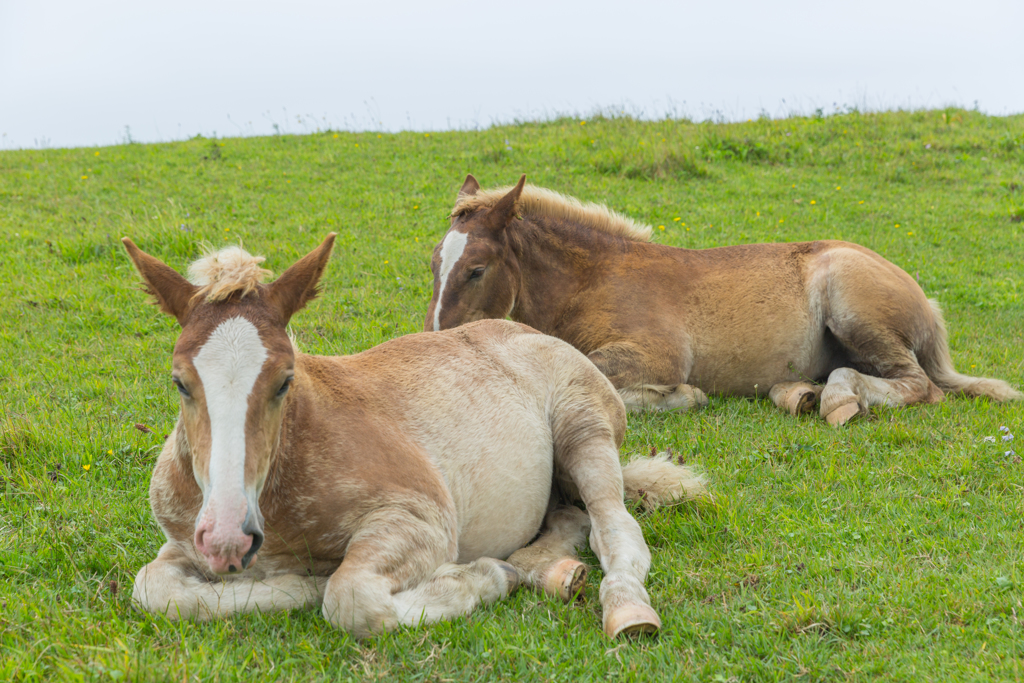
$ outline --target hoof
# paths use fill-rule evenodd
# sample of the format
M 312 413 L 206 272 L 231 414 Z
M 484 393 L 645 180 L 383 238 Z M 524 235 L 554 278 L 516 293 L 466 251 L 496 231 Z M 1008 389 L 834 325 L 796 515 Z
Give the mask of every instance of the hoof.
M 822 389 L 807 382 L 778 383 L 771 389 L 769 396 L 778 407 L 788 412 L 793 416 L 797 416 L 812 411 L 816 405 Z
M 506 588 L 505 595 L 510 595 L 519 587 L 521 580 L 518 570 L 510 563 L 498 560 L 494 560 L 495 564 L 503 571 L 506 579 Z
M 706 394 L 700 389 L 696 387 L 692 387 L 692 394 L 693 407 L 698 408 L 706 408 L 709 404 L 709 400 Z
M 661 627 L 661 621 L 653 609 L 648 605 L 640 603 L 627 603 L 617 608 L 605 615 L 604 624 L 604 629 L 607 636 L 613 639 L 621 635 L 632 638 L 656 634 Z
M 544 593 L 558 598 L 567 603 L 580 593 L 586 583 L 587 569 L 585 565 L 573 558 L 567 557 L 558 561 L 546 572 L 543 587 Z
M 824 416 L 826 420 L 832 427 L 839 427 L 845 424 L 850 420 L 863 412 L 857 402 L 853 402 L 845 404 L 834 409 Z

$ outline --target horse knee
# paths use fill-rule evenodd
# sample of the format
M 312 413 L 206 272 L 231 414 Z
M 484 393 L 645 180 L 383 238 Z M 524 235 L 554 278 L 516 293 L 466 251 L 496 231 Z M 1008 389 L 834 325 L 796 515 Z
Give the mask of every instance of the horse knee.
M 325 619 L 334 627 L 345 631 L 355 638 L 360 639 L 394 628 L 399 624 L 391 592 L 381 581 L 370 578 L 357 582 L 346 577 L 336 581 L 337 575 L 328 582 L 322 605 L 322 612 Z

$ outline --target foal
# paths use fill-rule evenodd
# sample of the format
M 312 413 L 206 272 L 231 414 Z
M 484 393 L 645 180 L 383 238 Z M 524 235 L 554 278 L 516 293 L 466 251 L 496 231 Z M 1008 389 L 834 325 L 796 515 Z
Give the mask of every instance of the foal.
M 573 555 L 587 534 L 605 573 L 600 592 L 606 634 L 653 632 L 661 625 L 643 586 L 651 561 L 639 527 L 623 505 L 624 485 L 634 499 L 679 498 L 699 493 L 702 483 L 688 471 L 660 458 L 620 466 L 618 452 L 625 426 L 625 407 L 608 381 L 573 347 L 512 322 L 486 321 L 447 333 L 410 335 L 348 357 L 318 357 L 297 353 L 285 330 L 291 317 L 315 296 L 334 241 L 334 235 L 268 285 L 260 261 L 235 246 L 209 255 L 192 265 L 193 284 L 124 238 L 129 255 L 162 310 L 176 318 L 182 329 L 173 352 L 171 378 L 180 394 L 181 413 L 153 472 L 149 501 L 167 540 L 154 560 L 137 573 L 133 597 L 144 609 L 173 617 L 212 618 L 241 612 L 321 605 L 327 620 L 358 638 L 398 626 L 445 619 L 506 596 L 522 582 L 568 600 L 580 589 L 585 569 Z M 562 503 L 584 501 L 587 513 Z
M 898 405 L 941 401 L 946 391 L 1005 400 L 1022 396 L 1003 381 L 962 375 L 953 368 L 940 309 L 903 270 L 862 246 L 838 241 L 745 245 L 692 251 L 648 242 L 652 229 L 595 204 L 589 204 L 526 184 L 524 175 L 515 187 L 484 191 L 470 174 L 458 195 L 449 230 L 433 254 L 434 290 L 423 329 L 440 330 L 478 319 L 508 317 L 568 342 L 587 355 L 613 383 L 629 408 L 682 409 L 707 405 L 706 391 L 735 395 L 768 395 L 792 415 L 813 409 L 820 397 L 820 413 L 832 425 L 840 425 L 876 404 Z

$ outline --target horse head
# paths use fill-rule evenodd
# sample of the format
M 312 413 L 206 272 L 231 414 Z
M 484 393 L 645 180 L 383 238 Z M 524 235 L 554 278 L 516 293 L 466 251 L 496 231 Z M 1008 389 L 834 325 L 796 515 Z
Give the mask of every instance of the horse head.
M 194 544 L 216 574 L 236 572 L 249 567 L 264 539 L 264 523 L 258 502 L 278 445 L 284 412 L 294 375 L 295 351 L 285 329 L 291 317 L 317 294 L 317 285 L 328 260 L 335 236 L 332 232 L 322 244 L 268 285 L 260 281 L 270 273 L 259 266 L 263 259 L 251 256 L 239 247 L 231 247 L 206 255 L 190 267 L 191 282 L 158 259 L 140 250 L 128 237 L 122 240 L 146 287 L 162 311 L 176 318 L 182 329 L 173 350 L 171 379 L 180 395 L 180 421 L 191 457 L 191 469 L 204 499 L 195 523 Z
M 433 295 L 429 304 L 424 326 L 424 331 L 436 331 L 487 318 L 506 318 L 514 307 L 519 284 L 519 271 L 511 250 L 506 229 L 517 216 L 517 204 L 524 188 L 526 176 L 522 176 L 514 188 L 499 191 L 503 194 L 496 202 L 490 196 L 487 201 L 476 201 L 481 185 L 469 174 L 458 195 L 455 207 L 452 212 L 450 229 L 434 250 L 431 263 L 434 279 Z

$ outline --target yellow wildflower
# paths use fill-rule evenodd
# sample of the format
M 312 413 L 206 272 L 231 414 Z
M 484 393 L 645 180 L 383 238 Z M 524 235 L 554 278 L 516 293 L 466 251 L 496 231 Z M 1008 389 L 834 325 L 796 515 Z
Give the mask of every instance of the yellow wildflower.
M 85 464 L 81 466 L 83 470 L 87 471 L 90 469 L 91 465 L 89 464 Z
M 87 179 L 89 177 L 86 175 L 82 175 L 81 178 L 83 180 Z
M 810 204 L 814 205 L 815 203 L 816 205 L 816 201 L 815 200 L 811 200 Z
M 113 455 L 113 451 L 112 450 L 108 450 L 107 453 L 109 455 Z
M 581 120 L 580 125 L 586 125 L 586 121 L 582 121 Z
M 663 231 L 665 230 L 665 226 L 664 225 L 660 225 L 659 224 L 658 229 Z
M 333 136 L 333 138 L 337 139 L 339 136 L 336 132 Z
M 681 220 L 681 217 L 675 217 L 673 220 L 677 222 Z

